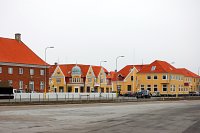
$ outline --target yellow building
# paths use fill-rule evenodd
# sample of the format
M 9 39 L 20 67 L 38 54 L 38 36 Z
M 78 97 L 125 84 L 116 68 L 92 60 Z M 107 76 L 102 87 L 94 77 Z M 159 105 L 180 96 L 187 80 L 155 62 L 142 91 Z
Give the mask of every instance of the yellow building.
M 151 94 L 155 93 L 167 96 L 171 95 L 175 96 L 176 95 L 188 95 L 190 92 L 199 91 L 199 76 L 193 73 L 186 69 L 178 69 L 166 62 L 157 60 L 147 65 L 130 65 L 126 66 L 122 69 L 119 72 L 115 73 L 115 78 L 113 78 L 113 83 L 112 81 L 114 91 L 120 91 L 121 94 L 132 92 L 133 93 L 137 92 L 141 90 L 150 90 Z
M 104 93 L 105 92 L 109 93 L 111 89 L 110 90 L 111 85 L 107 84 L 107 73 L 108 73 L 106 69 L 102 67 L 98 66 L 85 65 L 79 64 L 64 64 L 62 65 L 55 65 L 51 66 L 50 71 L 51 75 L 52 73 L 50 80 L 50 88 L 52 92 L 63 92 L 82 93 L 86 93 L 84 92 L 91 93 L 89 92 L 95 93 L 100 92 Z

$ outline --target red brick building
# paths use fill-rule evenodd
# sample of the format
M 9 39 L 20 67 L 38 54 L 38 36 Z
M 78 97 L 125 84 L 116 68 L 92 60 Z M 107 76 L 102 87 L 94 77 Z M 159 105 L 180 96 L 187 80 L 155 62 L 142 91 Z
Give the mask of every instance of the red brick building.
M 21 41 L 21 35 L 19 34 L 15 34 L 15 39 L 11 39 L 5 38 L 0 37 L 0 80 L 1 84 L 7 84 L 18 90 L 18 89 L 23 90 L 27 92 L 35 91 L 38 92 L 44 92 L 45 85 L 45 67 L 47 72 L 46 77 L 46 85 L 48 89 L 48 82 L 49 77 L 48 70 L 49 67 L 47 63 L 46 63 L 30 49 Z

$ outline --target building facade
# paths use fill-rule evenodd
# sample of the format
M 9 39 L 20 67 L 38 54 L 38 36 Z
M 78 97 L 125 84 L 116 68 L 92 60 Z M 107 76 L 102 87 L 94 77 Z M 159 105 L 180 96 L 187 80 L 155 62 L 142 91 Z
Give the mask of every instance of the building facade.
M 112 91 L 111 86 L 107 79 L 107 70 L 102 67 L 98 66 L 85 65 L 79 64 L 65 64 L 59 65 L 57 64 L 50 67 L 50 75 L 51 73 L 50 81 L 51 91 L 54 92 L 59 92 L 86 93 L 99 93 L 110 92 Z
M 45 82 L 45 75 L 47 80 L 46 85 L 48 88 L 48 82 L 49 76 L 48 71 L 48 64 L 46 63 L 30 49 L 21 41 L 21 34 L 15 34 L 15 39 L 4 38 L 0 37 L 0 86 L 12 86 L 14 89 L 19 90 L 25 92 L 44 92 Z M 45 74 L 45 70 L 48 72 Z

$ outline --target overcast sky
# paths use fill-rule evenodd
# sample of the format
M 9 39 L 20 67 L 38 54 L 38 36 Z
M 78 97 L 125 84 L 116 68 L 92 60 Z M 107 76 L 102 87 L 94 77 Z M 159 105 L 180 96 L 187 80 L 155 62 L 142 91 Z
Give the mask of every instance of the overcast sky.
M 58 61 L 60 64 L 67 63 L 78 63 L 95 65 L 99 65 L 100 60 L 106 60 L 109 62 L 101 64 L 109 70 L 114 70 L 115 66 L 116 56 L 123 55 L 126 57 L 118 59 L 118 70 L 128 64 L 141 64 L 143 59 L 143 64 L 150 63 L 155 60 L 164 60 L 168 62 L 175 62 L 174 67 L 185 67 L 196 73 L 200 64 L 200 0 L 0 0 L 0 37 L 14 38 L 15 33 L 22 33 L 22 41 L 44 60 L 44 55 L 45 47 L 50 46 L 54 46 L 54 49 L 48 49 L 47 54 L 47 62 L 51 64 Z

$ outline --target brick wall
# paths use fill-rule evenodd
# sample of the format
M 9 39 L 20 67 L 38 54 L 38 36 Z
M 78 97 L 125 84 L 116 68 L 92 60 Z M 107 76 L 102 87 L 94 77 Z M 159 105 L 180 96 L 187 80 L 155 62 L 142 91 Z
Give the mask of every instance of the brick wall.
M 34 68 L 28 67 L 12 66 L 1 66 L 0 64 L 0 66 L 2 69 L 2 73 L 0 73 L 0 81 L 3 82 L 7 82 L 8 80 L 12 80 L 12 85 L 14 89 L 19 89 L 19 81 L 23 81 L 23 90 L 28 91 L 30 90 L 29 81 L 34 81 L 34 91 L 39 92 L 44 92 L 44 88 L 43 90 L 40 90 L 40 81 L 45 81 L 45 77 L 44 75 L 40 75 L 40 70 L 46 70 L 43 68 Z M 49 71 L 47 67 L 46 84 L 46 85 L 48 89 L 49 77 Z M 8 74 L 8 69 L 9 67 L 13 68 L 13 74 Z M 23 74 L 19 74 L 19 68 L 23 68 Z M 34 69 L 34 75 L 30 75 L 30 69 Z

